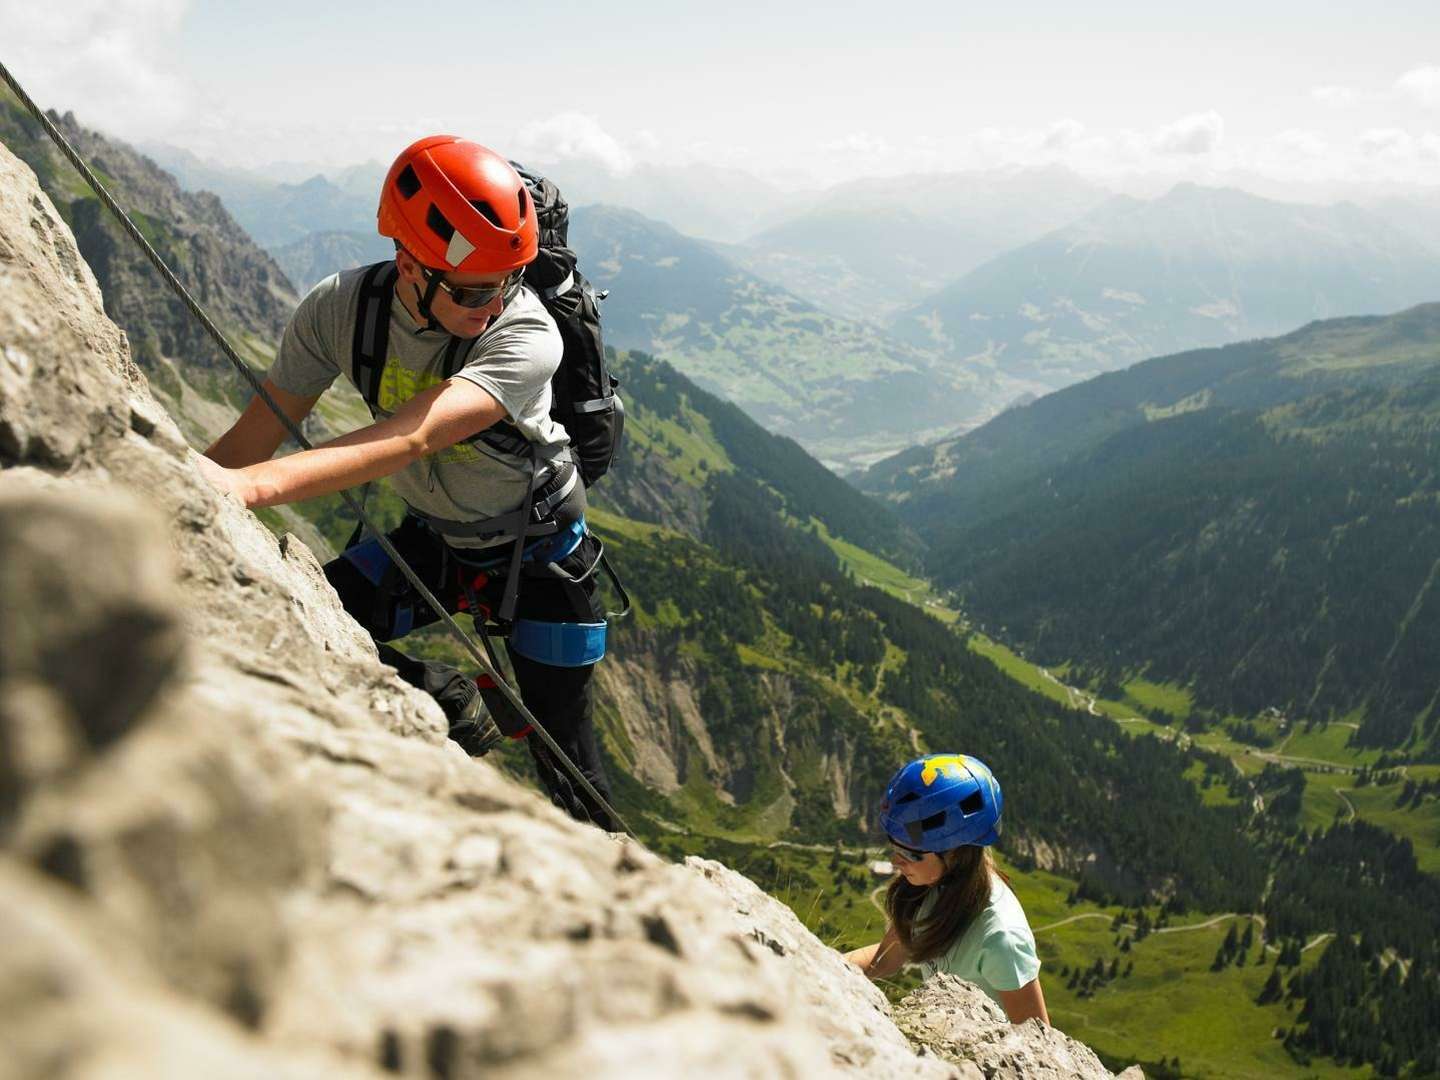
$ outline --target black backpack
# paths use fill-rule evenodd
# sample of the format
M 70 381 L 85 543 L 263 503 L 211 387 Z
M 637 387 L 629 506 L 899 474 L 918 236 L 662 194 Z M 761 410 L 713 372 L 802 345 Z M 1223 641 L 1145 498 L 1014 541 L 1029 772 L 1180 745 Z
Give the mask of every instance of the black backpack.
M 563 357 L 552 379 L 552 419 L 564 427 L 570 439 L 572 455 L 587 488 L 607 472 L 618 447 L 624 427 L 624 404 L 615 390 L 619 382 L 607 371 L 598 305 L 606 294 L 597 294 L 577 268 L 575 252 L 568 248 L 568 206 L 555 183 L 512 162 L 532 195 L 539 226 L 539 253 L 525 271 L 525 281 L 537 294 L 557 325 L 563 342 Z M 381 374 L 388 349 L 389 314 L 397 272 L 392 261 L 371 266 L 363 280 L 352 348 L 352 370 L 355 383 L 373 416 L 377 407 Z M 471 439 L 515 456 L 525 456 L 529 445 L 520 431 L 507 421 L 500 422 Z M 471 342 L 452 337 L 442 363 L 442 376 L 448 378 L 462 367 Z

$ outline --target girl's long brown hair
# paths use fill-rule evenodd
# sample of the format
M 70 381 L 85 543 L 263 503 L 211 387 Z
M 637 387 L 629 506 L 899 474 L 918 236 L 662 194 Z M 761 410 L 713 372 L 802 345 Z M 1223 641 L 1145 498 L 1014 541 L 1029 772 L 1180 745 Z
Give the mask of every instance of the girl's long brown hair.
M 959 938 L 988 903 L 996 870 L 989 847 L 966 845 L 941 855 L 947 867 L 942 879 L 930 886 L 914 886 L 898 875 L 892 880 L 887 893 L 886 908 L 889 919 L 913 963 L 931 960 L 947 951 Z M 934 905 L 923 920 L 916 921 L 923 899 L 933 891 L 936 897 Z

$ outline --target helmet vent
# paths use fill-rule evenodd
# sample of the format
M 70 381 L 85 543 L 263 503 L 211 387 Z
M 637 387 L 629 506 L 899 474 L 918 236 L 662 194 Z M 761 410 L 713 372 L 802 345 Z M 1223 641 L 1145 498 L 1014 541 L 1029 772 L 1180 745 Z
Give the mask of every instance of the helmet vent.
M 984 800 L 979 790 L 976 790 L 965 797 L 959 804 L 959 808 L 963 816 L 970 816 L 980 811 L 984 805 Z
M 917 800 L 919 797 L 918 793 L 913 792 L 909 792 L 897 799 L 897 805 L 905 804 Z
M 448 243 L 455 232 L 455 228 L 438 208 L 432 204 L 427 213 L 426 222 L 429 228 L 441 238 L 444 242 Z
M 403 199 L 408 200 L 421 190 L 421 183 L 412 166 L 407 165 L 396 179 L 396 186 Z
M 494 226 L 499 229 L 503 227 L 498 215 L 488 201 L 480 200 L 471 200 L 471 205 Z
M 945 811 L 941 811 L 935 814 L 921 820 L 920 825 L 922 831 L 927 832 L 943 826 L 945 822 L 946 815 Z
M 519 221 L 523 223 L 527 219 L 528 193 L 526 188 L 522 186 L 517 195 Z

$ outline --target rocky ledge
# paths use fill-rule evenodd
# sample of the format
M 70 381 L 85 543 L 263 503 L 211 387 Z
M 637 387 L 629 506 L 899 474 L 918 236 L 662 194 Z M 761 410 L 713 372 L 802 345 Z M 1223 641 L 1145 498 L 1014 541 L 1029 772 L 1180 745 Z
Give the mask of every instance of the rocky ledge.
M 176 426 L 152 398 L 69 232 L 25 166 L 0 146 L 0 637 L 0 1042 L 0 1075 L 47 1077 L 439 1077 L 704 1075 L 905 1077 L 1109 1076 L 1087 1049 L 1036 1024 L 1012 1029 L 972 986 L 934 983 L 896 1009 L 777 902 L 717 862 L 668 863 L 636 844 L 570 821 L 533 793 L 448 744 L 437 708 L 394 678 L 338 604 L 308 548 L 272 534 L 203 484 Z

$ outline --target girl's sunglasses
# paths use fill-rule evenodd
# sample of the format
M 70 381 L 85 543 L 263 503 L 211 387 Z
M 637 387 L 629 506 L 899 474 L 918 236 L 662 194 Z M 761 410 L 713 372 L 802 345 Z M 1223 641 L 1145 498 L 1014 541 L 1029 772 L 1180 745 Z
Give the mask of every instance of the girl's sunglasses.
M 893 855 L 897 857 L 902 861 L 914 863 L 921 861 L 925 858 L 927 852 L 916 850 L 897 844 L 892 841 L 891 848 Z
M 518 292 L 523 282 L 523 270 L 517 270 L 499 284 L 493 285 L 461 287 L 451 284 L 435 271 L 420 267 L 428 286 L 433 281 L 458 306 L 474 309 L 486 306 L 499 297 L 503 303 L 509 303 Z

